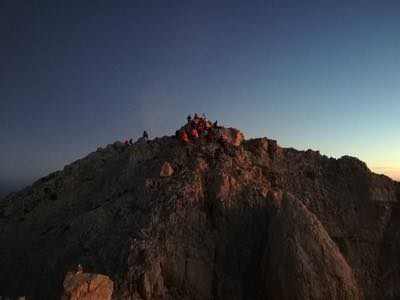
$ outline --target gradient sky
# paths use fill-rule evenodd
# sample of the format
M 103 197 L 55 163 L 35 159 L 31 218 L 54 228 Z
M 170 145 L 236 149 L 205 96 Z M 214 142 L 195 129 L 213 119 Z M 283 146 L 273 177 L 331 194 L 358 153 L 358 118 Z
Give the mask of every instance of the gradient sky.
M 318 149 L 325 155 L 337 157 L 347 154 L 359 157 L 374 170 L 400 180 L 400 1 L 329 1 L 255 1 L 189 1 L 149 1 L 61 1 L 1 0 L 0 9 L 0 188 L 18 188 L 87 154 L 100 146 L 130 137 L 138 137 L 145 128 L 153 136 L 172 134 L 184 121 L 189 112 L 205 112 L 210 118 L 241 129 L 248 137 L 263 136 L 277 139 L 281 145 L 304 149 Z

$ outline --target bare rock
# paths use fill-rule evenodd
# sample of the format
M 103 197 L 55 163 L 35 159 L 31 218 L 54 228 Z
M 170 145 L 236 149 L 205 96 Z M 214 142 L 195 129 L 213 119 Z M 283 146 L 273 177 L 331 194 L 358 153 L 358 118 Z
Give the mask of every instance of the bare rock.
M 216 140 L 224 140 L 228 143 L 235 146 L 240 146 L 241 144 L 244 140 L 244 135 L 242 132 L 235 128 L 227 128 L 221 127 L 217 129 L 214 129 L 214 133 Z
M 174 171 L 174 170 L 169 162 L 164 162 L 161 168 L 160 175 L 162 177 L 168 177 L 173 175 Z
M 283 198 L 282 205 L 277 214 L 272 218 L 269 233 L 269 248 L 264 258 L 268 270 L 274 270 L 274 272 L 267 272 L 265 279 L 266 294 L 273 299 L 322 299 L 326 298 L 339 299 L 359 299 L 363 298 L 351 268 L 337 246 L 314 214 L 309 211 L 301 202 L 294 197 L 286 194 Z
M 112 295 L 113 291 L 113 283 L 111 279 L 107 276 L 99 274 L 94 274 L 78 272 L 68 272 L 63 283 L 64 291 L 62 298 L 62 300 L 111 300 Z
M 13 299 L 23 294 L 28 299 L 79 299 L 108 297 L 133 300 L 212 299 L 400 299 L 400 238 L 400 184 L 386 177 L 372 173 L 365 164 L 354 158 L 346 157 L 339 159 L 328 158 L 315 151 L 299 151 L 278 146 L 277 142 L 266 138 L 244 141 L 238 131 L 222 127 L 228 138 L 225 142 L 201 140 L 197 143 L 183 144 L 174 137 L 162 137 L 128 147 L 118 143 L 107 146 L 37 181 L 31 186 L 0 201 L 0 295 Z M 69 267 L 79 263 L 89 268 L 93 274 L 78 272 L 65 274 Z M 90 296 L 100 290 L 102 295 Z M 102 274 L 108 274 L 113 282 Z
M 240 146 L 242 142 L 243 142 L 245 138 L 243 133 L 237 129 L 233 128 L 231 128 L 229 129 L 231 138 L 231 143 L 235 146 Z

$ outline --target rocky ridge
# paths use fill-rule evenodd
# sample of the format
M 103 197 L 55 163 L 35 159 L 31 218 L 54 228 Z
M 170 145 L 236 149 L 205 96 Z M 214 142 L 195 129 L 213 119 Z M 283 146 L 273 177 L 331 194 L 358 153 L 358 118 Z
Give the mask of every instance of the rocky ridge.
M 279 147 L 275 141 L 265 138 L 245 140 L 239 146 L 200 142 L 183 146 L 175 137 L 163 137 L 129 146 L 118 142 L 97 151 L 36 182 L 32 186 L 5 198 L 0 205 L 0 295 L 15 297 L 23 295 L 30 299 L 60 299 L 66 274 L 79 263 L 90 273 L 106 274 L 113 282 L 112 299 L 394 299 L 400 297 L 400 226 L 400 184 L 384 176 L 373 174 L 362 161 L 351 157 L 329 158 L 311 150 L 303 151 Z

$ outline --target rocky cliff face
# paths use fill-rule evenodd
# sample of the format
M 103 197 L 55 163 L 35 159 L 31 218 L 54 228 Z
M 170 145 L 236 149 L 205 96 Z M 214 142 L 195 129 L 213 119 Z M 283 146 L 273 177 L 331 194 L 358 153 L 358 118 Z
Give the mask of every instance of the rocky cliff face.
M 24 296 L 28 299 L 60 299 L 66 274 L 80 263 L 87 272 L 108 275 L 113 282 L 112 299 L 393 299 L 400 298 L 400 185 L 386 177 L 371 173 L 363 162 L 347 156 L 337 160 L 312 151 L 303 152 L 279 147 L 275 141 L 264 138 L 245 141 L 239 146 L 202 143 L 183 145 L 173 137 L 164 137 L 131 146 L 114 143 L 38 181 L 28 188 L 0 202 L 0 296 Z

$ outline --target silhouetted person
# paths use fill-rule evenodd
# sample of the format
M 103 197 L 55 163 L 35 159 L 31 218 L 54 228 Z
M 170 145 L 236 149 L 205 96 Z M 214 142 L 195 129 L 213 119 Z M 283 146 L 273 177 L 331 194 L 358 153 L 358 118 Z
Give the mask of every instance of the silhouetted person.
M 149 136 L 147 132 L 148 131 L 144 131 L 142 137 L 144 140 L 148 140 Z
M 188 114 L 187 119 L 188 124 L 190 124 L 190 123 L 192 120 L 191 115 L 189 115 Z

